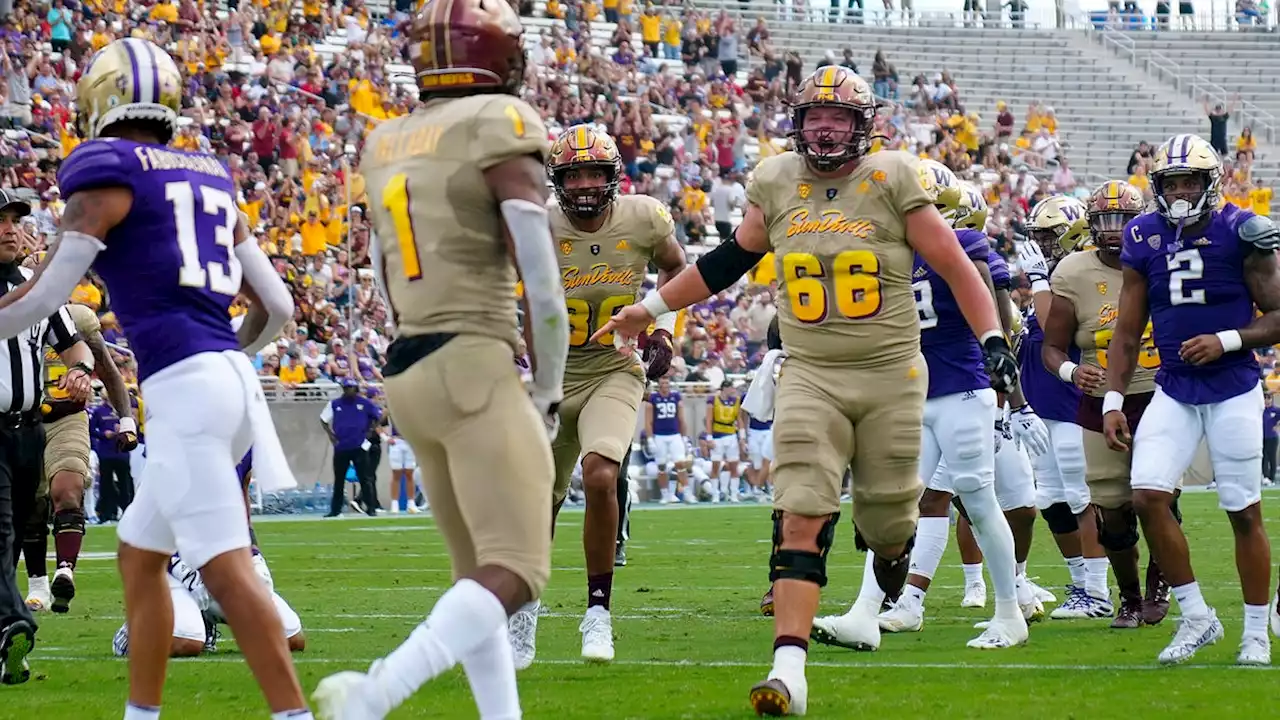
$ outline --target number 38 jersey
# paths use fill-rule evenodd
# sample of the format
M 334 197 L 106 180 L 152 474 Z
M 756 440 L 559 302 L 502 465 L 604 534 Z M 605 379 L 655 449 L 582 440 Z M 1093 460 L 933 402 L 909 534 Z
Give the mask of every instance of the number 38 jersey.
M 68 199 L 75 193 L 105 187 L 128 187 L 133 195 L 130 214 L 103 239 L 105 246 L 93 266 L 109 288 L 112 307 L 137 357 L 139 380 L 198 353 L 239 349 L 239 344 L 230 324 L 229 308 L 240 290 L 241 268 L 233 252 L 234 229 L 238 219 L 234 183 L 227 168 L 216 157 L 117 139 L 98 139 L 82 143 L 60 164 L 57 182 Z
M 370 212 L 381 256 L 380 281 L 388 296 L 400 337 L 433 334 L 470 334 L 498 338 L 517 350 L 516 270 L 507 252 L 500 206 L 486 183 L 483 172 L 510 159 L 530 155 L 544 163 L 549 149 L 547 132 L 537 113 L 523 101 L 507 95 L 485 94 L 452 99 L 435 99 L 411 114 L 383 122 L 368 136 L 359 166 L 368 190 Z
M 552 232 L 555 239 L 571 329 L 564 381 L 566 396 L 574 388 L 616 371 L 641 372 L 638 359 L 616 352 L 613 334 L 607 334 L 592 344 L 589 337 L 618 310 L 634 302 L 656 248 L 675 232 L 672 217 L 664 205 L 652 197 L 640 195 L 623 195 L 611 204 L 602 228 L 594 232 L 579 231 L 554 201 L 548 207 Z
M 913 251 L 906 241 L 905 214 L 933 202 L 923 186 L 917 158 L 899 151 L 883 151 L 863 157 L 850 175 L 831 179 L 815 177 L 802 157 L 791 151 L 765 159 L 755 169 L 746 189 L 749 202 L 762 209 L 780 285 L 780 329 L 790 357 L 821 366 L 879 367 L 908 362 L 919 352 L 919 322 L 912 285 Z
M 1220 402 L 1255 388 L 1259 382 L 1259 368 L 1251 349 L 1233 351 L 1202 367 L 1183 363 L 1178 353 L 1182 343 L 1193 337 L 1246 326 L 1254 318 L 1254 306 L 1244 279 L 1243 262 L 1254 246 L 1239 238 L 1239 228 L 1254 214 L 1231 205 L 1213 213 L 1204 229 L 1176 236 L 1175 229 L 1156 213 L 1146 213 L 1129 222 L 1125 229 L 1121 260 L 1144 277 L 1155 338 L 1162 362 L 1155 381 L 1172 399 L 1185 404 L 1204 404 Z
M 1071 253 L 1059 262 L 1051 277 L 1052 293 L 1071 301 L 1075 307 L 1077 327 L 1073 342 L 1081 351 L 1082 362 L 1096 365 L 1105 370 L 1107 366 L 1107 351 L 1118 318 L 1120 294 L 1123 278 L 1122 271 L 1105 265 L 1100 259 L 1097 250 Z M 1150 322 L 1142 336 L 1138 357 L 1138 362 L 1125 394 L 1149 393 L 1154 391 L 1156 372 L 1160 365 L 1160 355 L 1153 338 Z M 1107 388 L 1103 387 L 1090 393 L 1096 397 L 1104 396 Z
M 916 255 L 913 288 L 917 304 L 922 352 L 929 370 L 927 399 L 990 387 L 990 383 L 985 371 L 981 349 L 949 287 L 925 261 Z M 991 247 L 986 235 L 978 231 L 964 229 L 957 231 L 957 238 L 968 258 L 975 262 L 990 263 Z

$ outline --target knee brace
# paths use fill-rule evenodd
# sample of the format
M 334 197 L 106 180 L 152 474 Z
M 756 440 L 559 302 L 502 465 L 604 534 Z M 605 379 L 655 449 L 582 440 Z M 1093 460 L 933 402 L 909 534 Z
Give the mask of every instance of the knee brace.
M 1077 531 L 1079 527 L 1078 518 L 1071 510 L 1068 504 L 1064 502 L 1059 502 L 1041 510 L 1041 514 L 1053 534 L 1067 534 Z
M 1107 551 L 1118 552 L 1125 551 L 1137 545 L 1139 539 L 1138 526 L 1138 519 L 1131 503 L 1128 503 L 1121 508 L 1111 509 L 1095 508 L 1095 514 L 1099 536 L 1099 542 Z
M 56 536 L 63 533 L 72 533 L 81 535 L 85 535 L 85 515 L 83 510 L 78 508 L 58 510 L 53 517 L 53 534 Z
M 783 537 L 783 512 L 776 509 L 773 513 L 773 548 L 770 560 L 770 582 L 775 582 L 779 579 L 790 579 L 811 582 L 823 588 L 827 583 L 826 568 L 826 560 L 833 543 L 840 513 L 835 513 L 827 517 L 817 535 L 816 542 L 819 552 L 782 549 L 781 545 Z

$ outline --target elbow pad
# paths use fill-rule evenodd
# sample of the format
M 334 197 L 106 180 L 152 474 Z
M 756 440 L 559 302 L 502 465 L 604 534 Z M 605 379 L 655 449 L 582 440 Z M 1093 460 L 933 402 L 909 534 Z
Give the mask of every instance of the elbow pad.
M 703 280 L 713 295 L 730 287 L 757 264 L 766 254 L 745 250 L 736 240 L 735 235 L 698 259 L 696 265 Z
M 1257 251 L 1270 252 L 1280 248 L 1280 230 L 1269 217 L 1255 215 L 1244 222 L 1238 229 L 1238 236 L 1244 242 L 1253 246 Z

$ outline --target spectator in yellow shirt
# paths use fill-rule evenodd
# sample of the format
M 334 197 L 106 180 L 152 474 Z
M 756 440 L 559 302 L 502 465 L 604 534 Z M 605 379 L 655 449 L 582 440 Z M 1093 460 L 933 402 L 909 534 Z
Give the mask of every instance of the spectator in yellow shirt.
M 659 44 L 661 40 L 661 27 L 662 19 L 657 13 L 657 9 L 651 5 L 646 8 L 645 12 L 640 18 L 642 41 L 649 52 L 650 56 L 655 58 L 659 57 Z
M 300 231 L 302 238 L 302 254 L 307 257 L 317 256 L 325 252 L 327 245 L 327 227 L 319 220 L 318 213 L 313 210 L 307 213 L 307 219 L 301 224 Z
M 618 23 L 619 18 L 618 10 L 619 0 L 603 0 L 603 7 L 606 22 Z
M 261 37 L 259 41 L 260 47 L 264 56 L 271 56 L 275 54 L 280 50 L 281 42 L 273 33 L 268 32 Z
M 88 275 L 84 275 L 71 294 L 70 298 L 70 302 L 88 307 L 96 312 L 100 309 L 102 301 L 102 293 L 93 283 Z
M 553 19 L 563 19 L 564 13 L 559 1 L 557 0 L 548 0 L 546 4 L 546 16 Z
M 1247 126 L 1242 129 L 1241 134 L 1237 140 L 1236 145 L 1237 153 L 1246 153 L 1246 159 L 1251 162 L 1253 160 L 1257 145 L 1256 139 L 1253 135 L 1251 127 Z
M 306 382 L 306 373 L 302 362 L 291 351 L 288 357 L 290 362 L 282 363 L 278 376 L 281 383 L 287 386 L 294 386 Z
M 664 58 L 676 60 L 680 59 L 680 52 L 682 40 L 681 34 L 683 26 L 680 20 L 673 14 L 669 14 L 664 23 L 663 34 Z
M 695 220 L 702 215 L 707 205 L 707 198 L 706 193 L 699 188 L 694 186 L 686 186 L 681 197 L 681 203 L 686 215 L 690 216 L 691 220 Z
M 170 24 L 175 24 L 178 19 L 178 10 L 171 0 L 161 0 L 157 4 L 152 7 L 149 13 L 149 20 L 157 22 L 164 22 Z
M 1128 179 L 1129 184 L 1137 188 L 1143 192 L 1144 197 L 1149 198 L 1151 197 L 1150 181 L 1147 175 L 1147 169 L 1144 163 L 1140 162 L 1135 165 L 1134 172 Z
M 1273 196 L 1273 190 L 1269 187 L 1254 187 L 1249 191 L 1250 207 L 1254 213 L 1265 217 L 1269 217 L 1271 209 L 1271 203 Z
M 99 19 L 96 24 L 90 40 L 90 45 L 93 52 L 97 52 L 111 42 L 113 38 L 107 28 L 105 21 Z

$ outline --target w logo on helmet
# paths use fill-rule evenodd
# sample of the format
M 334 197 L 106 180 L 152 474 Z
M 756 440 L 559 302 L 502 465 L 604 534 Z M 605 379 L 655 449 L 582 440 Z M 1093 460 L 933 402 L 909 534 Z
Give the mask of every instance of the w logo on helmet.
M 1061 207 L 1061 211 L 1063 215 L 1069 222 L 1074 222 L 1082 218 L 1081 207 L 1075 204 L 1063 204 Z

